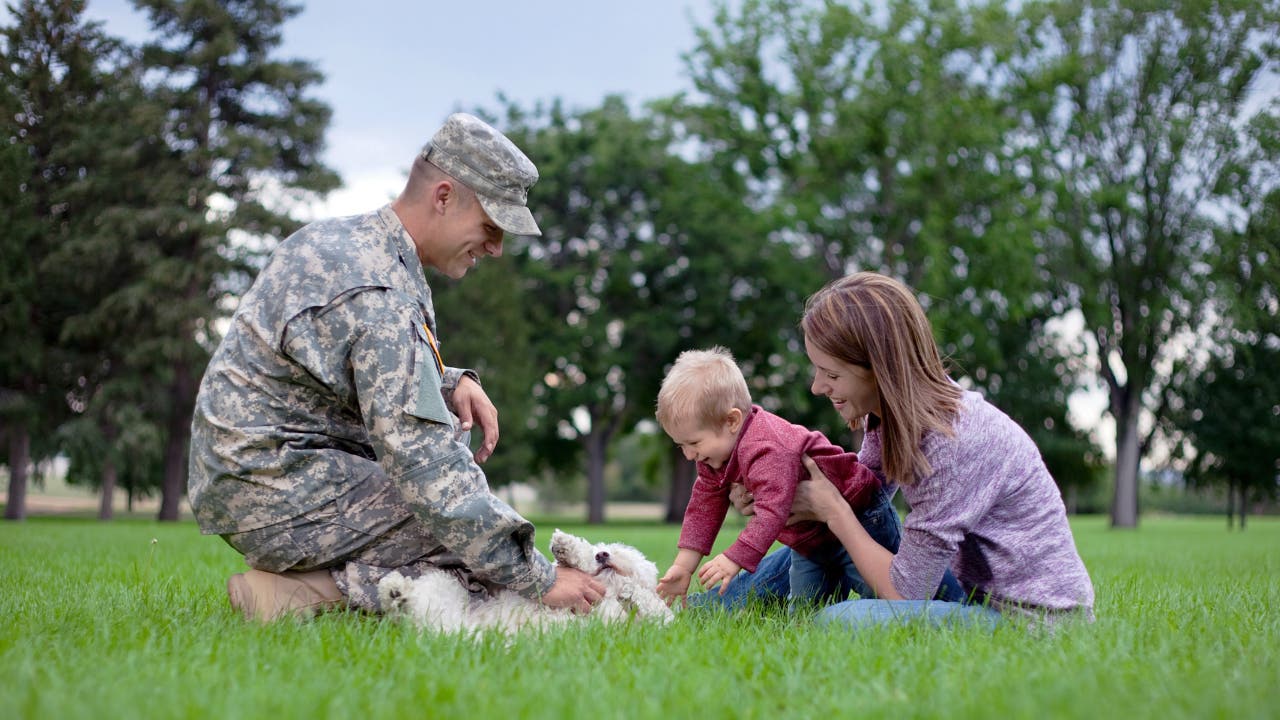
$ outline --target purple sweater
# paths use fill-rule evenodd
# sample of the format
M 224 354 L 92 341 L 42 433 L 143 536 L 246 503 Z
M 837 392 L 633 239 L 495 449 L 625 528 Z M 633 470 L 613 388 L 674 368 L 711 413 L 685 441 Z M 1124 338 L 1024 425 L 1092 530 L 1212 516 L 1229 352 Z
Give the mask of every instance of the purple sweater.
M 934 594 L 948 566 L 965 588 L 986 595 L 996 609 L 1029 611 L 1033 614 L 1080 609 L 1092 620 L 1094 596 L 1091 580 L 1076 548 L 1059 491 L 1031 438 L 1010 418 L 974 392 L 965 392 L 951 438 L 936 432 L 927 433 L 922 444 L 933 473 L 901 489 L 911 509 L 905 520 L 903 539 L 891 566 L 891 581 L 905 599 L 927 599 Z M 867 431 L 860 454 L 861 461 L 884 479 L 880 430 Z

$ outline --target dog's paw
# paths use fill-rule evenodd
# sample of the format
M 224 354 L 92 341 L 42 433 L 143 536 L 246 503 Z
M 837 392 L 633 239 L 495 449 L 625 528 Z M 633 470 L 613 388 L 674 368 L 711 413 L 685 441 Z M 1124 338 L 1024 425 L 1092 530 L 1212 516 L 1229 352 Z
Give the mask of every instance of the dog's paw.
M 594 574 L 598 569 L 595 546 L 584 539 L 556 529 L 553 533 L 550 545 L 552 555 L 558 564 Z

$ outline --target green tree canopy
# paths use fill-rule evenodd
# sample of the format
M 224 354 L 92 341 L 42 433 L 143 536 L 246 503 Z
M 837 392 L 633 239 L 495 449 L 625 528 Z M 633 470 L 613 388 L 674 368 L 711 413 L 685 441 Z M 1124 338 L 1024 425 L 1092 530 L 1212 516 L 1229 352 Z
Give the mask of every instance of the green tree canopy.
M 1019 100 L 1029 167 L 1044 219 L 1036 235 L 1057 299 L 1080 312 L 1096 350 L 1096 373 L 1109 392 L 1109 410 L 1117 425 L 1115 494 L 1112 504 L 1112 526 L 1136 526 L 1138 470 L 1165 413 L 1176 366 L 1207 332 L 1215 313 L 1204 311 L 1212 297 L 1211 271 L 1223 260 L 1213 239 L 1223 223 L 1222 177 L 1250 148 L 1240 127 L 1249 122 L 1251 94 L 1260 76 L 1277 68 L 1280 5 L 1270 0 L 1158 3 L 1141 0 L 1066 0 L 1028 4 L 1020 15 L 1012 87 Z M 1139 423 L 1145 412 L 1156 420 L 1146 432 Z
M 1078 382 L 1048 328 L 1064 307 L 1053 302 L 1032 240 L 1038 200 L 1027 181 L 1005 83 L 1012 19 L 1000 4 L 922 3 L 902 0 L 880 5 L 752 0 L 733 7 L 721 3 L 711 26 L 697 29 L 698 42 L 687 58 L 696 91 L 673 102 L 670 108 L 730 187 L 740 188 L 769 224 L 769 238 L 811 266 L 810 279 L 789 286 L 804 297 L 826 280 L 859 269 L 874 269 L 897 277 L 916 289 L 933 323 L 937 339 L 957 377 L 976 386 L 1030 430 L 1044 446 L 1053 444 L 1055 472 L 1061 481 L 1088 476 L 1084 462 L 1067 462 L 1072 452 L 1082 459 L 1094 456 L 1093 444 L 1067 420 L 1066 399 Z M 788 372 L 793 388 L 781 412 L 807 424 L 832 427 L 833 413 L 810 402 L 802 372 Z M 808 368 L 794 343 L 787 365 Z
M 83 20 L 83 0 L 27 1 L 9 7 L 13 24 L 4 26 L 0 78 L 0 101 L 3 145 L 0 149 L 0 193 L 7 222 L 0 238 L 0 335 L 6 339 L 0 346 L 0 434 L 7 436 L 10 491 L 6 517 L 19 520 L 25 513 L 25 486 L 28 461 L 57 452 L 53 430 L 73 413 L 66 397 L 79 379 L 85 357 L 63 342 L 64 324 L 87 301 L 79 262 L 67 268 L 60 253 L 102 206 L 101 199 L 77 197 L 72 189 L 83 177 L 99 171 L 97 155 L 83 140 L 94 124 L 110 122 L 104 108 L 113 88 L 112 62 L 117 59 L 120 47 L 94 24 Z

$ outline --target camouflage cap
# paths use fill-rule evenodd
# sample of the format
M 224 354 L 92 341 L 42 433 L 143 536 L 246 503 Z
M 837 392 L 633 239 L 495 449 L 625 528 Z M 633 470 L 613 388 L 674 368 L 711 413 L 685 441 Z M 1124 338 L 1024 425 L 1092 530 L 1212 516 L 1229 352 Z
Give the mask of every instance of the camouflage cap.
M 540 236 L 541 232 L 527 206 L 527 191 L 538 179 L 538 171 L 532 161 L 503 134 L 475 116 L 464 113 L 454 113 L 447 118 L 444 124 L 422 150 L 422 157 L 475 191 L 483 208 L 490 218 L 505 231 L 515 235 Z

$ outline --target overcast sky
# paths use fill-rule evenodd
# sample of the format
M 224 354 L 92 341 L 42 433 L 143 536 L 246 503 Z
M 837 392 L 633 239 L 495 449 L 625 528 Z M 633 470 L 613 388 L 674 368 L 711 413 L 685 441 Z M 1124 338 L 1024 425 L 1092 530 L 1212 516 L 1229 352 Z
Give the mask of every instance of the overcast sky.
M 313 93 L 333 108 L 325 159 L 341 175 L 346 187 L 332 194 L 326 206 L 313 209 L 316 215 L 356 213 L 377 207 L 399 191 L 410 160 L 451 111 L 481 108 L 497 111 L 499 92 L 524 105 L 561 98 L 572 108 L 595 107 L 607 94 L 618 93 L 634 104 L 689 88 L 680 55 L 693 47 L 693 23 L 706 24 L 712 15 L 713 0 L 648 0 L 639 3 L 580 0 L 441 2 L 434 0 L 308 0 L 300 14 L 285 24 L 279 58 L 311 60 L 327 78 Z M 87 15 L 104 22 L 107 32 L 136 42 L 150 34 L 145 18 L 126 0 L 88 0 Z

